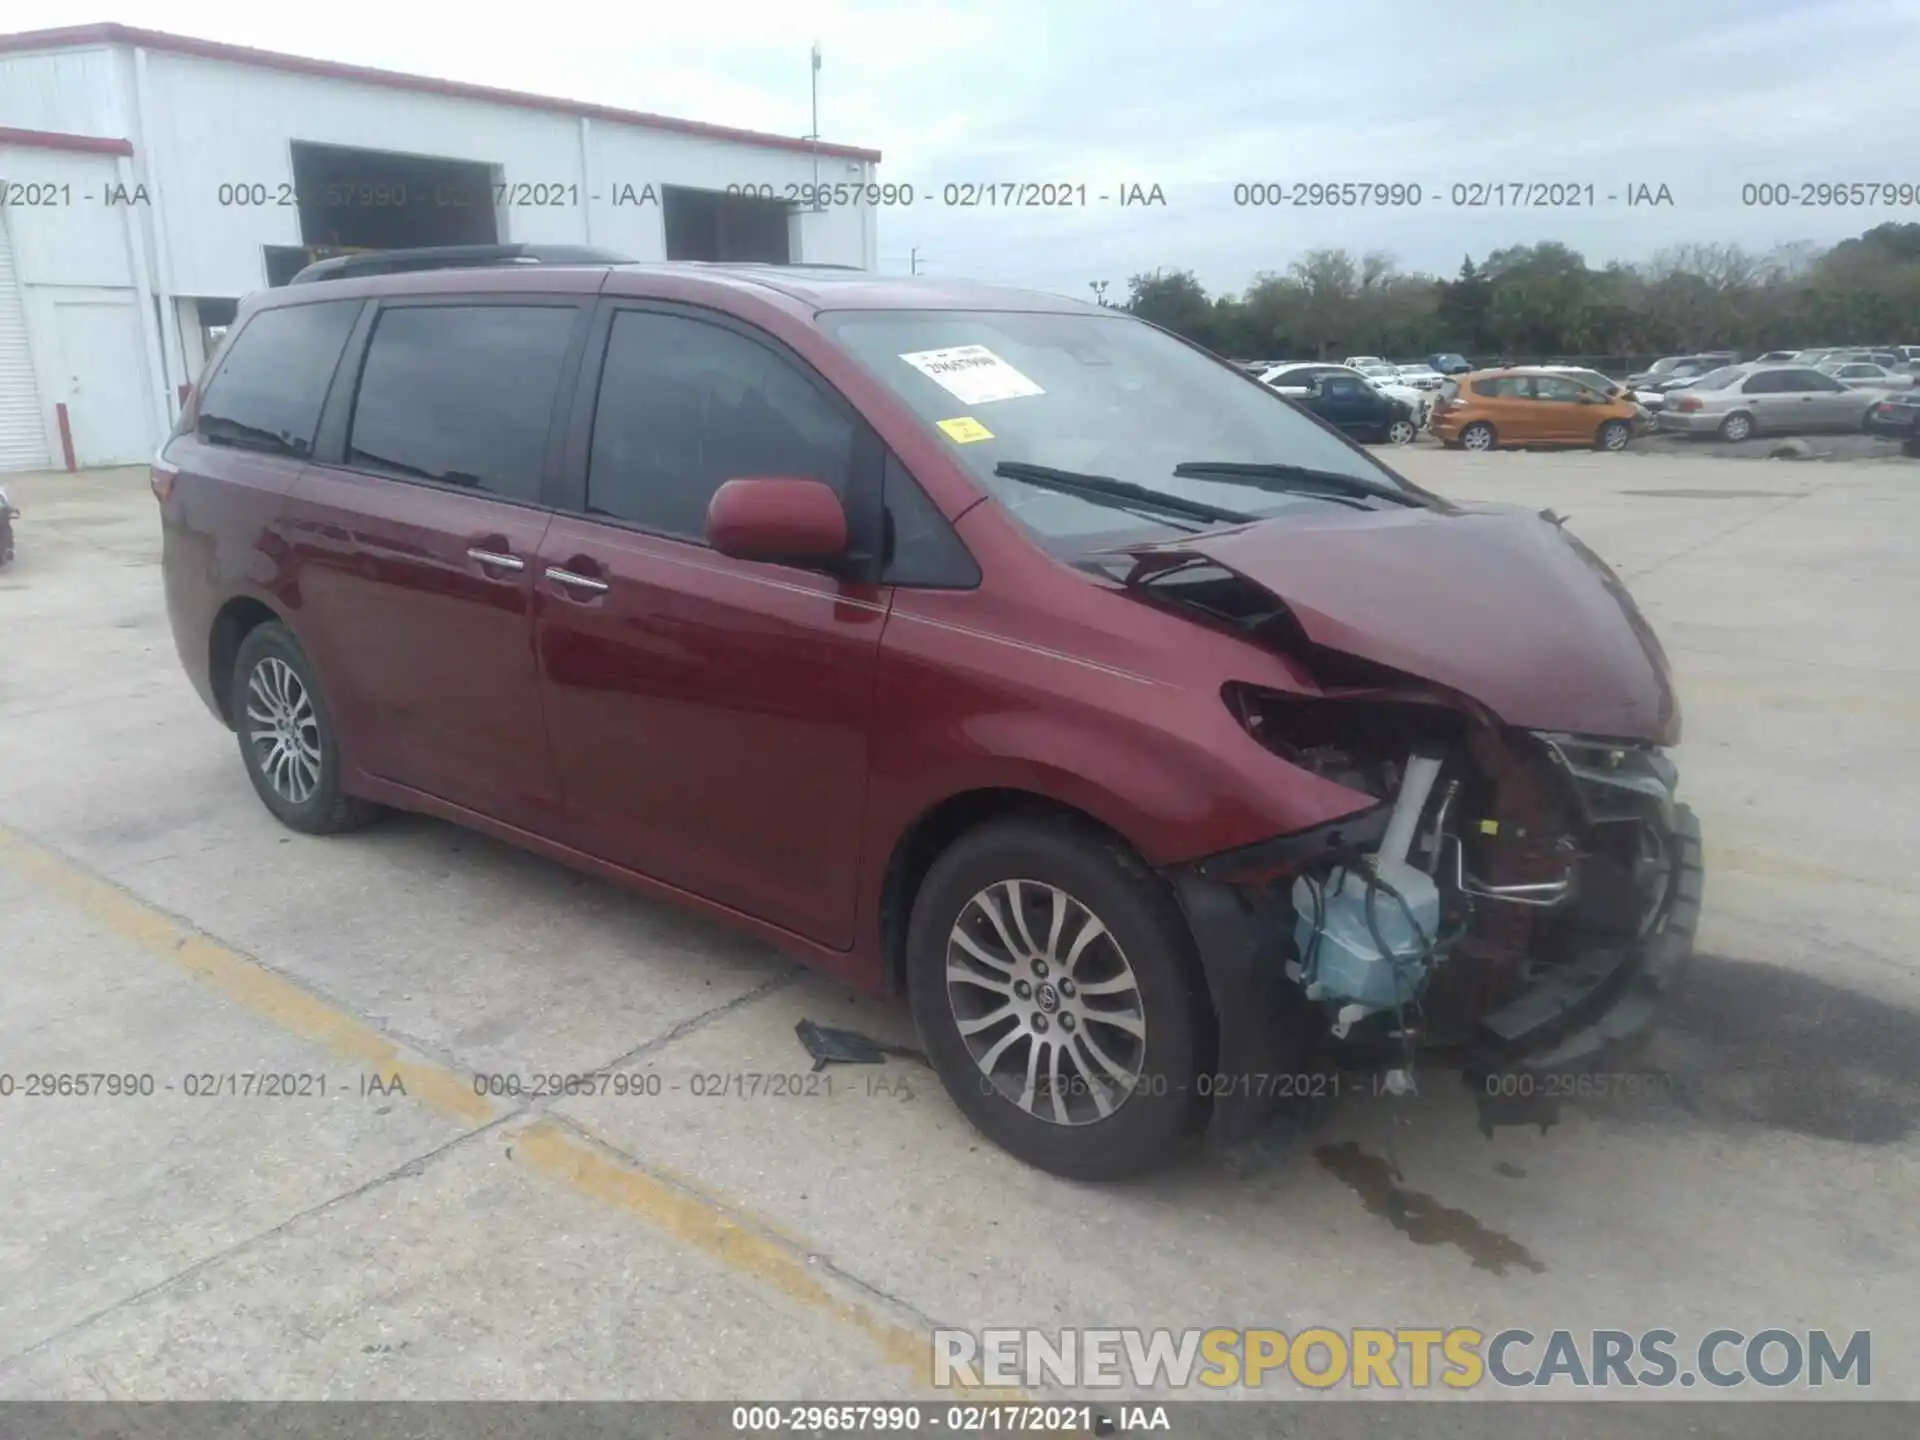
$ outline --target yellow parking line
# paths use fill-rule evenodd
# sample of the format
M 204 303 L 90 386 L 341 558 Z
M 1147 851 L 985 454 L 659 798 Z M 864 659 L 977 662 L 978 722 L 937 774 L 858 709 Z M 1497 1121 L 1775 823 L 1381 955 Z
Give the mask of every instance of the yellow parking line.
M 185 971 L 291 1034 L 318 1043 L 340 1057 L 405 1080 L 405 1096 L 447 1116 L 479 1127 L 513 1114 L 474 1092 L 473 1078 L 408 1051 L 366 1023 L 78 864 L 0 824 L 0 864 L 33 879 L 104 927 Z M 618 1209 L 864 1337 L 886 1363 L 911 1371 L 916 1384 L 931 1385 L 932 1338 L 840 1293 L 808 1265 L 800 1242 L 782 1242 L 773 1223 L 628 1165 L 569 1127 L 542 1116 L 508 1137 L 514 1161 L 574 1192 Z M 1019 1393 L 973 1389 L 968 1399 L 1018 1399 Z
M 290 1033 L 319 1044 L 341 1058 L 377 1071 L 383 1078 L 399 1075 L 408 1097 L 441 1114 L 471 1125 L 485 1124 L 507 1113 L 474 1091 L 473 1084 L 432 1061 L 409 1053 L 370 1025 L 341 1012 L 303 988 L 59 854 L 41 846 L 5 826 L 0 826 L 0 861 L 40 882 L 113 932 L 178 965 L 249 1010 Z

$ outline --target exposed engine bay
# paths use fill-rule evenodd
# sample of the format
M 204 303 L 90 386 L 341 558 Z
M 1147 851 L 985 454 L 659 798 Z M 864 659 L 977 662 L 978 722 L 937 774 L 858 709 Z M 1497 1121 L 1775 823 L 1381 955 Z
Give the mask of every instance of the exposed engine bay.
M 1673 880 L 1674 766 L 1656 747 L 1551 733 L 1519 732 L 1443 703 L 1359 698 L 1306 699 L 1246 691 L 1232 697 L 1249 732 L 1294 765 L 1374 799 L 1373 825 L 1348 828 L 1348 842 L 1278 878 L 1290 910 L 1288 975 L 1323 1013 L 1333 1039 L 1388 1042 L 1388 1053 L 1467 1044 L 1481 1016 L 1595 949 L 1644 940 L 1662 919 Z M 1388 1072 L 1390 1084 L 1406 1082 L 1403 1063 Z

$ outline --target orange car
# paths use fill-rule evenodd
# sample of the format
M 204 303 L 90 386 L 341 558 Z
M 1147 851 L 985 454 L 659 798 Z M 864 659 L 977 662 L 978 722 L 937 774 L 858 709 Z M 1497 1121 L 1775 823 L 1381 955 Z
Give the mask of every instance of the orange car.
M 1433 434 L 1450 448 L 1489 450 L 1505 446 L 1541 444 L 1588 445 L 1611 451 L 1625 450 L 1639 427 L 1640 410 L 1630 399 L 1614 399 L 1567 375 L 1521 367 L 1479 371 L 1450 378 L 1442 388 L 1429 425 Z

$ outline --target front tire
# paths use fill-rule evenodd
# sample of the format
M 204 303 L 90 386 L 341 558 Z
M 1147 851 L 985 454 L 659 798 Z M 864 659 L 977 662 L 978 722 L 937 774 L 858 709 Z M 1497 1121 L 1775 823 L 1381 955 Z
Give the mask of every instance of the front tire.
M 1079 1180 L 1113 1180 L 1141 1173 L 1166 1162 L 1198 1116 L 1199 1023 L 1204 1007 L 1196 988 L 1189 933 L 1177 905 L 1158 879 L 1122 843 L 1092 827 L 1044 816 L 993 820 L 961 837 L 931 868 L 916 898 L 909 927 L 907 962 L 912 1009 L 923 1044 L 952 1100 L 982 1133 L 1021 1160 L 1056 1175 Z
M 1482 452 L 1494 450 L 1497 445 L 1497 435 L 1493 426 L 1486 422 L 1473 422 L 1462 430 L 1459 437 L 1460 445 L 1468 451 Z
M 1596 437 L 1596 445 L 1599 450 L 1616 453 L 1626 451 L 1632 438 L 1631 428 L 1626 421 L 1613 420 L 1607 422 L 1600 427 Z
M 276 621 L 258 625 L 245 636 L 236 655 L 229 710 L 247 773 L 263 803 L 282 823 L 299 832 L 316 835 L 343 832 L 365 823 L 377 808 L 341 789 L 342 766 L 332 717 L 313 666 L 291 633 Z

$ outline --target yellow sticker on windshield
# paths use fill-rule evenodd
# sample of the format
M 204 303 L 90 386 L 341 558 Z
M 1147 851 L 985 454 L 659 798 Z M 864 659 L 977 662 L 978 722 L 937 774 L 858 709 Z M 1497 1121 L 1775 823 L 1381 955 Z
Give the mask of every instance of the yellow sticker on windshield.
M 957 443 L 963 444 L 993 438 L 992 432 L 972 417 L 958 417 L 937 422 L 939 428 Z

